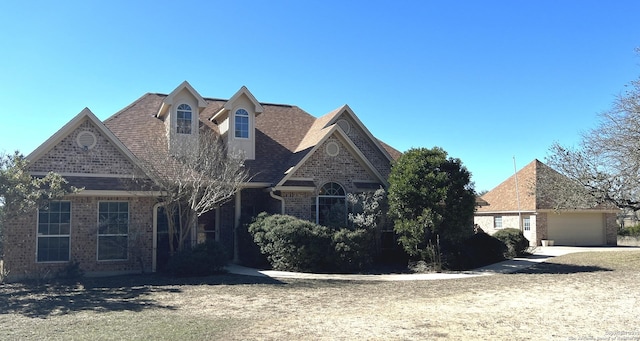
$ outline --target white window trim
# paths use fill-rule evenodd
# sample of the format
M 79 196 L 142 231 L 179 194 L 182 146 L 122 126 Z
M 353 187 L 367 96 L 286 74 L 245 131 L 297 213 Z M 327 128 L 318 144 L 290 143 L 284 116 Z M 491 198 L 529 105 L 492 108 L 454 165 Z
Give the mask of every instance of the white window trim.
M 129 260 L 130 224 L 130 216 L 131 206 L 129 201 L 121 200 L 104 200 L 98 201 L 97 208 L 97 220 L 96 227 L 97 225 L 96 238 L 96 261 L 101 262 L 120 262 Z M 120 203 L 127 202 L 127 234 L 100 234 L 100 203 L 116 203 Z M 126 258 L 118 259 L 100 259 L 99 257 L 100 237 L 120 237 L 123 236 L 127 236 L 127 243 Z
M 348 215 L 347 192 L 344 186 L 341 184 L 337 182 L 333 181 L 330 181 L 325 183 L 319 188 L 321 189 L 328 184 L 333 183 L 339 185 L 344 193 L 344 196 L 336 195 L 320 195 L 318 190 L 318 195 L 316 195 L 316 203 L 315 207 L 316 211 L 316 215 L 315 224 L 319 224 L 320 217 L 320 213 L 319 204 L 320 198 L 340 198 L 344 199 L 345 208 L 345 212 L 348 217 Z
M 251 129 L 252 123 L 251 116 L 248 110 L 245 109 L 241 107 L 236 109 L 235 110 L 233 114 L 233 135 L 235 139 L 247 140 L 251 138 Z M 243 137 L 237 136 L 236 131 L 237 133 L 237 121 L 238 113 L 241 109 L 242 110 L 248 114 L 246 116 L 242 114 L 242 117 L 246 117 L 247 119 L 247 137 Z
M 176 134 L 187 135 L 189 135 L 193 133 L 193 129 L 194 113 L 191 105 L 187 103 L 180 103 L 176 108 L 176 115 L 175 119 L 176 123 Z M 189 126 L 188 124 L 189 129 L 188 133 L 179 131 L 182 126 L 178 122 L 181 120 L 178 116 L 178 112 L 187 112 L 187 110 L 182 109 L 182 111 L 179 107 L 183 105 L 185 105 L 189 107 L 189 108 L 188 112 L 190 113 Z
M 40 217 L 40 209 L 37 210 L 36 227 L 36 248 L 35 257 L 36 263 L 42 264 L 47 263 L 53 264 L 54 263 L 66 263 L 70 262 L 71 258 L 71 238 L 70 238 L 72 230 L 72 218 L 73 220 L 71 201 L 67 200 L 57 200 L 51 202 L 68 202 L 70 205 L 69 211 L 70 215 L 69 228 L 69 235 L 41 235 L 38 233 L 39 229 Z M 42 238 L 53 237 L 65 237 L 69 238 L 69 259 L 65 261 L 38 261 L 38 257 L 39 241 L 42 236 Z

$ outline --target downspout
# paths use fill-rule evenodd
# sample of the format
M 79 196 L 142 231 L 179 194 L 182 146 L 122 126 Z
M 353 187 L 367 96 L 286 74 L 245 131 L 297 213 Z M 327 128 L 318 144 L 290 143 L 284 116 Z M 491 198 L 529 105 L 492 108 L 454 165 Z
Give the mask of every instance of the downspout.
M 275 189 L 271 187 L 271 191 L 269 193 L 271 197 L 281 202 L 281 205 L 280 214 L 284 214 L 285 212 L 285 202 L 283 198 L 282 197 L 275 194 Z

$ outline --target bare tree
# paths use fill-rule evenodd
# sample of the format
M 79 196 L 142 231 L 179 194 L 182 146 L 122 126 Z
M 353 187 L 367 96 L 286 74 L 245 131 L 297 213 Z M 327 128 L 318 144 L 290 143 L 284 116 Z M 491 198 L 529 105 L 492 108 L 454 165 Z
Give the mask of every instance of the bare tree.
M 596 127 L 582 134 L 580 144 L 576 147 L 568 147 L 555 143 L 550 149 L 551 154 L 547 159 L 547 163 L 564 175 L 575 181 L 590 197 L 594 201 L 598 203 L 611 203 L 619 208 L 635 211 L 640 210 L 640 78 L 630 83 L 627 91 L 617 96 L 611 108 L 607 111 L 600 114 L 600 121 Z M 564 190 L 565 195 L 571 191 L 570 187 Z
M 175 242 L 178 250 L 182 250 L 200 216 L 214 209 L 232 198 L 248 178 L 247 172 L 244 167 L 244 160 L 241 154 L 228 151 L 225 144 L 216 132 L 205 126 L 199 132 L 197 139 L 185 138 L 172 141 L 172 147 L 168 148 L 165 136 L 161 136 L 155 141 L 150 141 L 149 154 L 142 158 L 145 175 L 151 177 L 154 187 L 161 193 L 160 200 L 164 205 L 169 227 L 170 242 L 169 249 L 172 255 L 175 251 Z

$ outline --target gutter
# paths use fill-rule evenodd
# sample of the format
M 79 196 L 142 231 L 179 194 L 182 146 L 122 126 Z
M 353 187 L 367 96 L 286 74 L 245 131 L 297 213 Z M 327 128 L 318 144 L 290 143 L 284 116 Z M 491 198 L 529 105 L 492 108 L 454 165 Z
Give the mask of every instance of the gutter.
M 284 214 L 285 210 L 285 203 L 284 198 L 275 194 L 275 190 L 276 189 L 272 188 L 271 189 L 269 192 L 270 196 L 275 199 L 281 202 L 281 205 L 280 214 Z

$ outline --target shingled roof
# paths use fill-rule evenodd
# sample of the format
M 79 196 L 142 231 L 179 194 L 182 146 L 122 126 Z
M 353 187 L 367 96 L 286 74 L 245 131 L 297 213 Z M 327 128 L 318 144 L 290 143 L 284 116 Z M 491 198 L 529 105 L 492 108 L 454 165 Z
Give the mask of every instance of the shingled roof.
M 579 192 L 574 193 L 576 197 L 588 195 L 579 191 L 579 186 L 566 177 L 537 159 L 535 159 L 525 166 L 515 174 L 481 197 L 485 201 L 490 205 L 478 207 L 477 213 L 504 212 L 511 212 L 522 211 L 533 212 L 539 210 L 547 210 L 556 209 L 554 202 L 557 201 L 554 194 L 553 189 L 548 186 L 552 183 L 572 183 Z M 581 209 L 610 210 L 613 208 L 609 205 L 590 204 L 587 197 L 586 204 L 571 208 L 576 209 Z M 577 204 L 580 201 L 576 200 L 571 203 Z
M 326 125 L 334 116 L 340 114 L 338 109 L 319 118 L 313 116 L 296 106 L 278 104 L 260 103 L 265 110 L 256 117 L 255 144 L 255 160 L 247 160 L 245 164 L 251 176 L 251 182 L 276 184 L 282 179 L 286 171 L 304 159 L 305 155 L 322 139 L 329 129 Z M 155 116 L 167 95 L 154 93 L 147 93 L 126 107 L 104 121 L 108 129 L 136 156 L 142 159 L 150 153 L 145 152 L 149 145 L 149 141 L 159 140 L 164 149 L 157 151 L 167 153 L 166 133 L 163 121 Z M 227 101 L 219 99 L 205 98 L 207 105 L 199 114 L 200 127 L 205 126 L 218 132 L 218 126 L 209 119 L 222 108 Z M 379 145 L 394 159 L 402 154 L 388 145 L 376 140 Z

